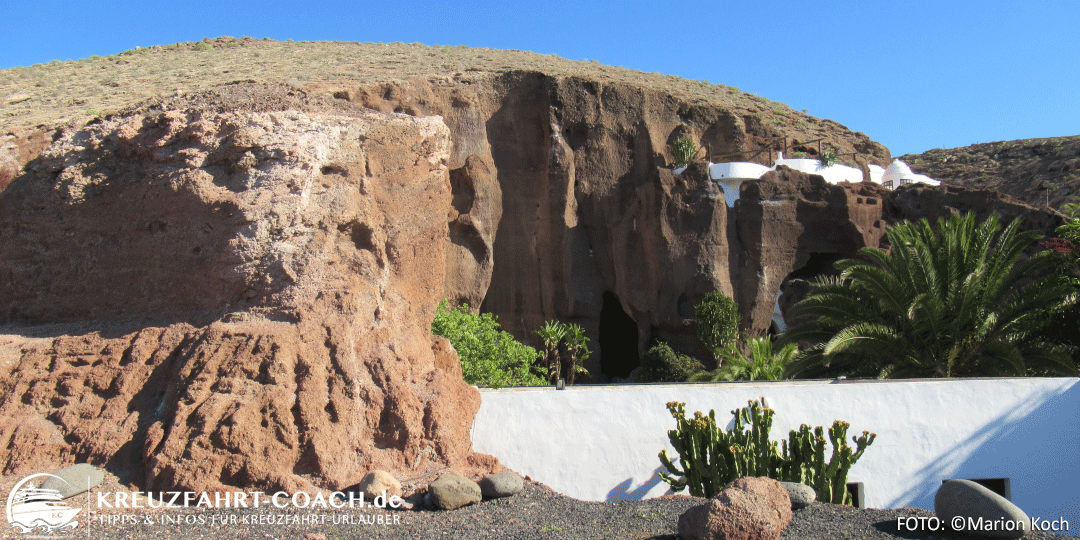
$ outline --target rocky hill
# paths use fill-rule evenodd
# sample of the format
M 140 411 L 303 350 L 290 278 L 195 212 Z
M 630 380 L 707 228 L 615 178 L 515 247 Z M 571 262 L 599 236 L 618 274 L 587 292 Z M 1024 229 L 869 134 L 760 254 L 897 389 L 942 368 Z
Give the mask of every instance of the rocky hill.
M 587 91 L 595 92 L 609 85 L 628 85 L 640 89 L 643 94 L 661 96 L 673 113 L 691 124 L 710 126 L 709 118 L 697 116 L 718 108 L 727 113 L 710 133 L 697 133 L 703 146 L 709 145 L 714 155 L 756 149 L 770 144 L 782 148 L 776 137 L 788 137 L 792 149 L 816 154 L 817 144 L 800 147 L 798 142 L 820 139 L 844 153 L 855 153 L 861 158 L 848 160 L 853 164 L 866 161 L 887 165 L 890 155 L 885 147 L 831 120 L 816 118 L 782 104 L 727 86 L 526 52 L 396 43 L 305 42 L 220 38 L 195 42 L 133 49 L 113 56 L 34 65 L 0 71 L 0 188 L 10 180 L 18 167 L 42 149 L 50 132 L 60 126 L 74 127 L 149 100 L 153 102 L 237 82 L 275 83 L 327 95 L 347 96 L 383 110 L 418 115 L 436 113 L 439 106 L 424 87 L 445 88 L 470 85 L 490 74 L 531 74 L 552 80 L 588 82 Z
M 1061 209 L 1063 204 L 1080 202 L 1080 135 L 1075 136 L 1030 139 L 985 143 L 950 149 L 934 149 L 921 154 L 911 154 L 898 157 L 909 165 L 914 172 L 924 174 L 950 184 L 975 189 L 990 189 L 1002 192 L 1034 206 Z
M 468 433 L 481 397 L 462 378 L 455 350 L 429 332 L 435 307 L 443 297 L 495 313 L 506 328 L 528 342 L 544 320 L 581 323 L 595 352 L 588 366 L 598 380 L 628 374 L 647 345 L 661 339 L 686 352 L 697 349 L 692 308 L 707 293 L 718 289 L 738 301 L 749 331 L 763 332 L 773 324 L 774 310 L 834 260 L 880 242 L 887 223 L 962 210 L 1026 217 L 1027 226 L 1047 231 L 1061 220 L 992 191 L 914 186 L 891 192 L 875 184 L 829 185 L 820 177 L 782 168 L 745 184 L 730 205 L 700 160 L 679 176 L 671 174 L 669 143 L 683 135 L 735 161 L 738 153 L 784 147 L 813 154 L 819 137 L 858 165 L 889 164 L 889 151 L 864 135 L 733 88 L 528 53 L 396 44 L 301 43 L 222 39 L 0 71 L 0 326 L 0 469 L 15 474 L 80 460 L 106 466 L 119 477 L 150 490 L 212 490 L 235 486 L 288 491 L 349 486 L 375 466 L 413 477 L 443 467 L 497 469 L 495 459 L 473 453 Z

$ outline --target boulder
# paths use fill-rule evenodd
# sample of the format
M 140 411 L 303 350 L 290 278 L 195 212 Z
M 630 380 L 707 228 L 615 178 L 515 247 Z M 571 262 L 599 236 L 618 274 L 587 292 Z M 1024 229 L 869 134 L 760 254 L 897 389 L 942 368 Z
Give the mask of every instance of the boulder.
M 52 477 L 46 478 L 40 488 L 45 489 L 57 490 L 62 498 L 66 499 L 85 492 L 102 484 L 104 480 L 104 471 L 90 464 L 82 463 L 67 467 L 55 473 Z
M 382 470 L 374 470 L 367 473 L 360 482 L 357 487 L 357 491 L 364 494 L 366 501 L 372 501 L 376 497 L 384 494 L 388 498 L 395 495 L 400 497 L 401 493 L 401 484 L 394 476 L 387 472 Z
M 816 500 L 816 493 L 814 489 L 806 484 L 795 482 L 780 482 L 788 494 L 791 501 L 791 506 L 792 510 L 797 510 L 808 506 Z
M 483 497 L 487 499 L 494 498 L 498 498 L 511 496 L 519 492 L 523 489 L 523 479 L 517 474 L 508 470 L 496 474 L 490 475 L 480 480 L 477 484 L 480 486 Z
M 956 479 L 943 481 L 934 498 L 934 509 L 937 516 L 943 523 L 950 524 L 955 517 L 987 521 L 993 523 L 1014 523 L 1015 527 L 1005 526 L 1003 528 L 1012 530 L 982 530 L 978 534 L 982 536 L 1002 538 L 1022 538 L 1030 527 L 1030 519 L 1022 510 L 1008 500 L 987 488 L 973 481 Z
M 482 491 L 478 484 L 454 472 L 449 472 L 444 474 L 428 486 L 431 502 L 436 507 L 443 510 L 453 510 L 482 500 Z
M 735 480 L 705 504 L 692 508 L 681 515 L 678 521 L 678 531 L 683 540 L 779 540 L 781 532 L 791 520 L 791 502 L 784 488 L 778 481 L 768 478 L 745 477 Z

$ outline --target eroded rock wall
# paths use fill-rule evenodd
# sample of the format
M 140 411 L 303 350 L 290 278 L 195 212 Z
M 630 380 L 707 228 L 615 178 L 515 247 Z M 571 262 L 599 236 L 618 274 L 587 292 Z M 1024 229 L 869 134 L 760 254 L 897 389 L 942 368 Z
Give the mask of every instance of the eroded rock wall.
M 653 340 L 668 340 L 705 358 L 692 327 L 693 307 L 707 291 L 719 290 L 739 301 L 747 329 L 759 333 L 769 327 L 779 292 L 805 289 L 805 281 L 832 261 L 879 242 L 886 222 L 919 217 L 918 205 L 952 204 L 922 196 L 911 204 L 872 186 L 831 186 L 790 170 L 744 185 L 745 197 L 732 209 L 715 207 L 721 198 L 698 170 L 674 178 L 661 168 L 669 162 L 668 143 L 686 135 L 718 155 L 774 145 L 787 133 L 756 110 L 677 97 L 659 87 L 525 71 L 467 72 L 383 82 L 321 82 L 272 100 L 272 106 L 321 110 L 361 106 L 390 115 L 442 118 L 449 131 L 450 204 L 442 211 L 449 234 L 441 262 L 426 261 L 444 268 L 436 296 L 497 314 L 504 327 L 526 342 L 539 345 L 533 331 L 549 318 L 583 324 L 595 352 L 588 366 L 595 374 L 603 364 L 633 363 L 635 359 L 602 361 L 620 342 L 632 341 L 636 357 Z M 218 258 L 228 247 L 214 244 L 215 235 L 157 218 L 150 199 L 141 210 L 126 209 L 125 224 L 141 218 L 136 256 L 116 268 L 102 287 L 128 290 L 122 271 L 136 276 L 162 262 L 152 254 L 168 246 L 183 255 L 165 266 L 185 269 L 175 280 L 133 280 L 133 287 L 157 312 L 201 312 L 204 323 L 236 308 L 279 313 L 286 298 L 271 285 L 287 275 L 271 256 L 249 265 L 251 273 L 228 271 L 209 279 L 197 278 L 199 265 L 229 266 Z M 22 300 L 0 308 L 20 320 L 54 320 L 60 308 L 30 298 L 50 277 L 33 273 L 54 265 L 66 250 L 105 249 L 123 232 L 104 230 L 61 246 L 50 264 L 19 266 L 19 282 L 28 283 Z M 857 155 L 858 165 L 889 163 L 889 150 L 860 134 L 825 121 L 824 144 Z M 206 170 L 225 189 L 245 189 L 248 153 L 242 142 L 218 150 Z M 127 309 L 114 291 L 84 291 L 80 316 L 107 316 Z M 371 223 L 340 224 L 361 250 L 377 260 L 389 254 Z M 226 197 L 209 206 L 196 203 L 182 212 L 214 227 L 239 218 Z M 243 109 L 260 102 L 258 85 L 240 85 L 216 110 Z M 89 180 L 73 186 L 74 194 L 117 189 L 108 182 Z M 322 176 L 349 175 L 355 171 L 332 164 L 319 165 Z M 632 322 L 628 325 L 608 324 L 606 336 L 601 330 L 612 313 Z M 63 218 L 70 230 L 80 230 L 78 210 Z M 87 271 L 83 261 L 63 270 L 74 276 Z M 133 187 L 124 196 L 148 198 Z M 182 127 L 188 119 L 162 120 Z M 767 163 L 767 152 L 751 159 Z M 37 167 L 52 163 L 46 155 Z M 960 194 L 961 201 L 979 197 Z
M 0 374 L 0 465 L 5 473 L 23 473 L 76 460 L 102 464 L 125 479 L 149 489 L 212 490 L 232 486 L 287 490 L 346 487 L 371 468 L 416 471 L 443 465 L 470 464 L 469 431 L 480 395 L 464 382 L 444 343 L 433 342 L 429 325 L 443 292 L 451 194 L 447 163 L 452 139 L 441 119 L 367 113 L 336 115 L 291 111 L 231 113 L 195 108 L 122 115 L 63 135 L 0 194 L 0 322 L 7 323 L 0 347 L 4 369 Z
M 463 300 L 497 315 L 504 326 L 521 339 L 539 345 L 533 331 L 549 318 L 583 324 L 595 353 L 588 367 L 599 372 L 603 350 L 618 340 L 632 340 L 641 353 L 653 338 L 679 342 L 684 349 L 701 352 L 692 328 L 693 307 L 708 291 L 719 290 L 735 297 L 745 309 L 749 327 L 766 328 L 782 276 L 759 280 L 752 264 L 768 266 L 774 274 L 785 265 L 759 261 L 759 248 L 741 238 L 768 236 L 767 256 L 780 249 L 795 257 L 800 239 L 778 230 L 756 231 L 738 226 L 713 185 L 699 175 L 674 178 L 661 168 L 671 160 L 667 145 L 677 137 L 687 135 L 716 154 L 748 150 L 774 143 L 784 133 L 751 112 L 680 99 L 659 88 L 527 72 L 463 73 L 443 78 L 362 85 L 320 85 L 340 98 L 382 111 L 442 116 L 452 133 L 451 170 L 485 170 L 481 177 L 494 179 L 487 192 L 501 198 L 501 214 L 475 206 L 465 227 L 461 227 L 463 212 L 456 207 L 451 216 L 461 233 L 454 235 L 445 297 Z M 861 161 L 888 164 L 888 150 L 864 136 L 837 128 L 827 142 L 845 152 L 859 152 Z M 605 298 L 618 305 L 606 309 L 630 316 L 634 327 L 601 336 Z M 853 217 L 860 224 L 841 227 L 857 238 L 834 242 L 854 247 L 866 242 L 859 230 L 866 218 Z M 482 193 L 475 182 L 460 182 L 465 195 L 455 194 L 455 200 L 472 199 Z M 490 286 L 476 279 L 489 266 L 483 256 L 492 255 Z M 799 218 L 805 221 L 849 220 L 846 206 L 839 217 Z M 847 204 L 846 195 L 816 205 Z M 793 213 L 768 217 L 767 222 L 795 218 Z M 754 159 L 767 162 L 767 153 Z

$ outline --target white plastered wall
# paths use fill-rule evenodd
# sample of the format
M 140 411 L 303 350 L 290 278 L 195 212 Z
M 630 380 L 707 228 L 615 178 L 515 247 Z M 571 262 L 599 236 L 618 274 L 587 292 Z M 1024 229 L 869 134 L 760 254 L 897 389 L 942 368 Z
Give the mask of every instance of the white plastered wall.
M 828 427 L 836 418 L 850 422 L 849 437 L 868 429 L 879 436 L 850 473 L 849 482 L 863 482 L 867 507 L 890 508 L 910 505 L 933 510 L 933 497 L 941 480 L 952 478 L 1011 478 L 1012 501 L 1031 516 L 1067 519 L 1076 535 L 1080 523 L 1080 378 L 1020 378 L 849 382 L 817 381 L 663 385 L 577 386 L 558 391 L 552 388 L 481 390 L 483 400 L 472 430 L 474 450 L 498 457 L 504 465 L 545 484 L 563 494 L 584 500 L 609 501 L 655 497 L 669 492 L 659 477 L 659 451 L 664 448 L 675 457 L 666 435 L 676 425 L 664 405 L 670 401 L 686 401 L 688 411 L 716 409 L 718 421 L 731 425 L 730 411 L 762 396 L 776 412 L 771 439 L 779 440 L 803 423 Z

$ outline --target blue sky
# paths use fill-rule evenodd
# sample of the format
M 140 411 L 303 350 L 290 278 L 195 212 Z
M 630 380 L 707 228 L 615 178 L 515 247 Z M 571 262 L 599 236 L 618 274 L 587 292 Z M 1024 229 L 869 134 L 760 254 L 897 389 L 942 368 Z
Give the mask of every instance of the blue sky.
M 544 3 L 419 1 L 223 2 L 205 0 L 89 2 L 5 0 L 0 25 L 0 68 L 118 53 L 130 48 L 223 36 L 305 40 L 420 43 L 524 50 L 731 85 L 821 117 L 833 119 L 888 146 L 894 155 L 1000 140 L 1080 134 L 1080 2 L 1071 0 L 1019 2 L 951 1 L 922 2 L 836 1 L 623 2 L 549 1 Z

